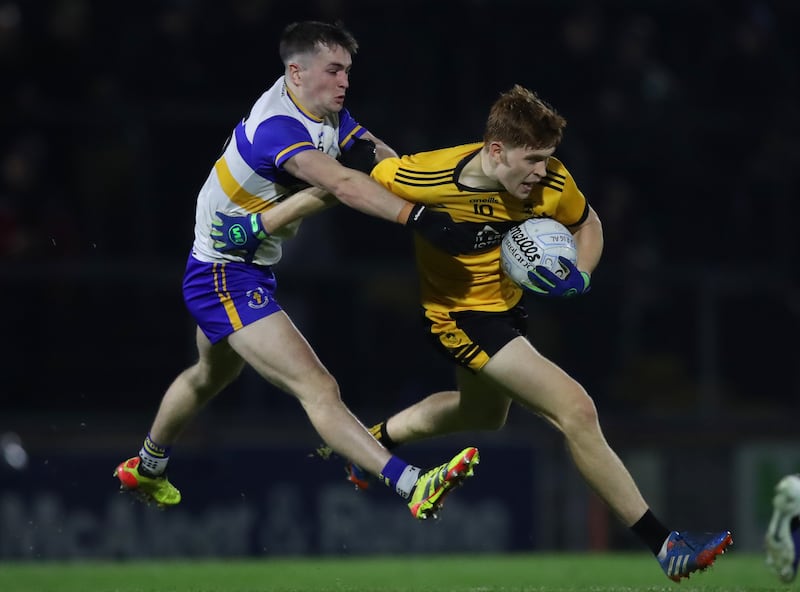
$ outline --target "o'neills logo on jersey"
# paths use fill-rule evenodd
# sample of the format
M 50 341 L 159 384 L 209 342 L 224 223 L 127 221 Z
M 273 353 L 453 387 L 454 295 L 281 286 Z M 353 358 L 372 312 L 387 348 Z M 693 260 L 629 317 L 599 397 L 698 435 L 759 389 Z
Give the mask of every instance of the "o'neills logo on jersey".
M 260 286 L 255 289 L 247 291 L 248 302 L 248 306 L 254 309 L 258 309 L 262 308 L 268 304 L 269 298 L 264 289 Z
M 474 198 L 469 200 L 469 203 L 477 204 L 478 203 L 500 203 L 498 198 L 493 196 L 488 197 Z

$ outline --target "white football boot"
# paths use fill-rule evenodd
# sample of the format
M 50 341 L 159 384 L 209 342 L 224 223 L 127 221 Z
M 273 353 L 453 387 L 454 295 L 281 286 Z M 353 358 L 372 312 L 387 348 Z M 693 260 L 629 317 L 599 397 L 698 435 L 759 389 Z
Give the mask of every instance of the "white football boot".
M 798 561 L 800 557 L 800 528 L 791 529 L 792 518 L 800 517 L 800 475 L 790 475 L 783 478 L 776 486 L 773 501 L 773 513 L 765 536 L 766 564 L 777 574 L 781 581 L 788 583 L 793 581 L 797 575 Z

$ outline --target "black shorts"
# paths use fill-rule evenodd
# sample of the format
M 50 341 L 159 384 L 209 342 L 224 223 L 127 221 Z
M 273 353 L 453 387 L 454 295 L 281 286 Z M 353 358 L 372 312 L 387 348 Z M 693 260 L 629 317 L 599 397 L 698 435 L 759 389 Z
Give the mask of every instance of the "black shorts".
M 527 335 L 527 314 L 523 306 L 519 305 L 509 310 L 501 312 L 468 311 L 448 312 L 424 310 L 424 320 L 427 334 L 438 351 L 444 354 L 448 359 L 477 372 L 504 346 L 517 337 Z

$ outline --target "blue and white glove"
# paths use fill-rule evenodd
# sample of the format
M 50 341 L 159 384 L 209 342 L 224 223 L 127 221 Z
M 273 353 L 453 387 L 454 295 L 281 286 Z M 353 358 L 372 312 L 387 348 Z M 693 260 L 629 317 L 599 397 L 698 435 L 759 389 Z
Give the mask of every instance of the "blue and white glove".
M 543 266 L 536 266 L 533 270 L 528 272 L 528 276 L 531 286 L 525 288 L 530 292 L 547 297 L 571 297 L 585 293 L 590 290 L 590 274 L 579 270 L 569 259 L 560 256 L 558 260 L 567 273 L 565 278 L 560 278 L 549 269 Z
M 210 234 L 213 239 L 213 248 L 219 252 L 242 256 L 247 263 L 252 262 L 256 252 L 263 240 L 269 237 L 269 233 L 264 228 L 260 214 L 256 213 L 244 216 L 230 216 L 218 211 L 212 221 L 213 228 Z

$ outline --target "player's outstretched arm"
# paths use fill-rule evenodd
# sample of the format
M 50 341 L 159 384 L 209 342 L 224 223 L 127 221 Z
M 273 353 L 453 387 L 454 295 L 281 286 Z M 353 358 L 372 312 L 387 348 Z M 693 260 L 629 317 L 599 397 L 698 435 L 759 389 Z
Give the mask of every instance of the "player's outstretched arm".
M 262 222 L 265 229 L 270 233 L 287 224 L 299 218 L 306 217 L 339 203 L 335 196 L 325 190 L 318 187 L 311 186 L 292 195 L 262 215 Z M 368 132 L 354 140 L 355 144 L 338 159 L 343 166 L 363 172 L 367 174 L 381 160 L 391 157 L 398 157 L 397 153 L 381 140 Z
M 221 252 L 238 254 L 251 261 L 260 243 L 277 229 L 297 219 L 317 212 L 332 204 L 330 195 L 334 195 L 338 200 L 363 213 L 405 225 L 439 248 L 451 254 L 469 253 L 474 249 L 476 238 L 474 232 L 455 223 L 448 214 L 431 210 L 420 204 L 412 204 L 388 191 L 364 173 L 345 167 L 329 156 L 313 150 L 306 150 L 286 161 L 285 169 L 296 177 L 314 186 L 301 191 L 262 213 L 243 216 L 230 216 L 217 211 L 211 236 L 214 240 L 214 248 Z
M 328 155 L 315 150 L 306 150 L 295 155 L 285 163 L 284 168 L 292 175 L 332 194 L 342 203 L 363 213 L 390 221 L 404 223 L 399 217 L 407 201 L 389 192 L 374 181 L 366 174 L 351 168 L 345 167 Z
M 302 189 L 276 204 L 261 214 L 261 221 L 265 230 L 271 234 L 280 228 L 298 219 L 307 217 L 340 203 L 332 194 L 321 188 L 312 186 Z
M 292 175 L 329 192 L 346 205 L 368 215 L 399 223 L 416 231 L 427 240 L 439 248 L 451 254 L 467 253 L 472 251 L 475 243 L 475 236 L 473 232 L 456 224 L 448 214 L 431 210 L 420 204 L 413 204 L 393 194 L 362 172 L 343 166 L 330 156 L 314 150 L 306 150 L 290 158 L 283 167 Z

